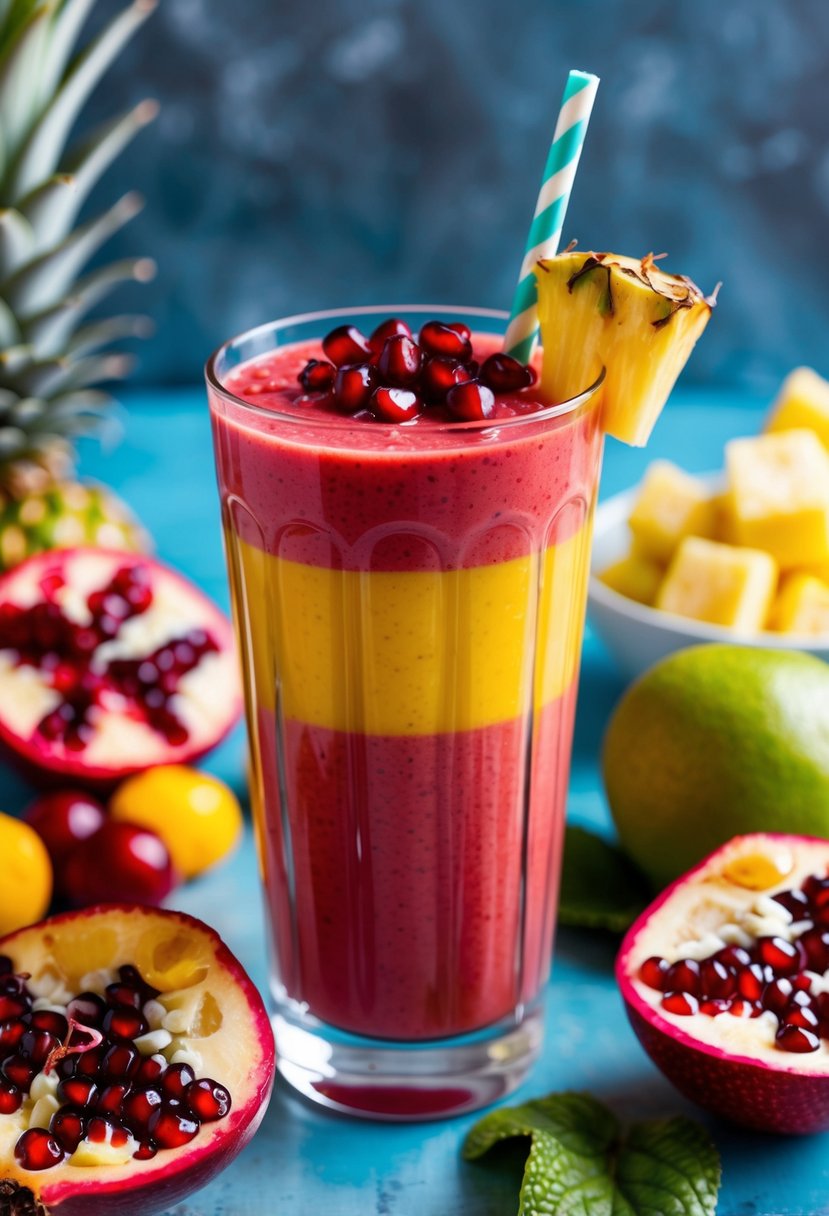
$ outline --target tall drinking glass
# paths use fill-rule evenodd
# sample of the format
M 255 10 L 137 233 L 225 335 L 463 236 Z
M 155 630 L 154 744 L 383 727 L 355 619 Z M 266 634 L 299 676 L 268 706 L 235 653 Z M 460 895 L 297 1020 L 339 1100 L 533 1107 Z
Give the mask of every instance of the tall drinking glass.
M 208 364 L 207 378 L 233 606 L 244 670 L 254 812 L 271 950 L 271 997 L 280 1071 L 291 1085 L 319 1103 L 352 1113 L 395 1119 L 424 1118 L 467 1110 L 499 1098 L 521 1080 L 540 1049 L 542 994 L 550 965 L 593 512 L 601 458 L 600 379 L 572 401 L 492 421 L 389 425 L 281 403 L 273 390 L 292 383 L 332 327 L 352 323 L 368 333 L 383 315 L 402 316 L 416 331 L 425 319 L 463 320 L 477 336 L 476 352 L 496 349 L 504 315 L 479 309 L 374 308 L 290 318 L 249 332 L 222 346 Z

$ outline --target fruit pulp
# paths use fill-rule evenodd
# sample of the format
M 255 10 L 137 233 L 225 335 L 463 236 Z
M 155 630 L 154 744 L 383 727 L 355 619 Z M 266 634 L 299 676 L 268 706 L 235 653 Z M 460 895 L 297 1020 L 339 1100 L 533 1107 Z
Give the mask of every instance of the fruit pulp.
M 422 1042 L 460 1035 L 509 1018 L 537 998 L 549 970 L 592 519 L 602 444 L 596 395 L 551 415 L 547 404 L 531 391 L 497 395 L 494 415 L 486 424 L 460 425 L 423 415 L 402 427 L 352 419 L 315 407 L 297 381 L 308 360 L 322 357 L 319 341 L 306 339 L 241 364 L 209 387 L 234 607 L 245 667 L 252 760 L 252 791 L 280 994 L 330 1026 L 373 1038 Z M 473 353 L 480 361 L 501 346 L 497 336 L 476 334 Z

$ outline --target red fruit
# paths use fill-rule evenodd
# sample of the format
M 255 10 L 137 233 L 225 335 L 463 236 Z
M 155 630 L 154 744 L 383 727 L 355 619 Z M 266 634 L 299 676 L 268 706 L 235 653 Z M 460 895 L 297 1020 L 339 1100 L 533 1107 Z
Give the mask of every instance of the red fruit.
M 336 376 L 334 387 L 334 400 L 338 409 L 345 413 L 354 413 L 369 404 L 375 381 L 375 371 L 368 363 L 354 366 L 346 366 L 339 369 Z
M 241 710 L 241 691 L 230 622 L 200 591 L 175 572 L 146 556 L 89 548 L 39 553 L 0 577 L 0 741 L 38 779 L 110 787 L 129 774 L 156 764 L 187 763 L 214 747 L 236 721 Z M 59 842 L 75 835 L 74 817 L 64 809 L 43 814 L 55 843 L 55 859 L 65 856 Z M 38 720 L 21 711 L 21 689 L 38 690 L 49 706 Z M 81 626 L 67 606 L 85 599 L 91 620 Z M 61 581 L 51 600 L 37 599 L 52 577 Z M 202 685 L 209 680 L 209 697 Z
M 55 870 L 59 874 L 69 855 L 80 842 L 95 833 L 102 825 L 106 818 L 105 808 L 100 802 L 82 791 L 70 790 L 60 790 L 42 796 L 29 806 L 23 817 L 43 840 Z
M 107 964 L 120 972 L 119 986 L 164 1000 L 172 990 L 199 985 L 202 1021 L 192 1042 L 182 1033 L 180 1049 L 197 1053 L 204 1067 L 169 1066 L 163 1056 L 141 1057 L 131 1039 L 112 1037 L 122 1018 L 142 1017 L 129 1003 L 105 1005 L 110 1025 L 95 1032 L 103 1041 L 89 1050 L 57 1059 L 59 1109 L 52 1115 L 49 1130 L 25 1126 L 32 1104 L 0 1076 L 0 1121 L 5 1114 L 24 1119 L 22 1131 L 0 1139 L 0 1208 L 64 1216 L 155 1216 L 180 1202 L 218 1173 L 249 1141 L 265 1111 L 274 1075 L 273 1039 L 267 1014 L 248 977 L 211 929 L 181 914 L 133 906 L 106 905 L 53 918 L 0 940 L 1 957 L 11 958 L 18 975 L 4 969 L 1 978 L 22 980 L 21 994 L 29 997 L 25 976 L 33 983 L 60 970 L 56 960 L 97 958 L 92 943 L 106 942 Z M 68 1159 L 84 1142 L 122 1147 L 137 1161 L 134 1168 L 106 1164 L 73 1166 Z M 70 1024 L 61 1051 L 81 1047 L 95 1038 L 78 1034 Z M 169 1072 L 171 1090 L 188 1093 L 186 1098 L 163 1095 L 161 1083 Z M 50 1030 L 27 1023 L 26 1035 L 49 1035 Z M 90 999 L 82 993 L 71 1002 L 82 1007 Z M 156 1079 L 155 1086 L 137 1080 L 146 1074 Z M 101 1012 L 91 1001 L 93 1015 Z
M 534 369 L 522 363 L 508 354 L 498 352 L 488 357 L 481 366 L 480 377 L 483 382 L 496 393 L 517 392 L 534 384 L 537 378 Z
M 446 324 L 436 321 L 428 321 L 421 329 L 419 335 L 419 345 L 430 355 L 443 356 L 464 361 L 471 357 L 472 351 L 469 328 L 461 323 L 452 323 Z
M 431 402 L 439 403 L 444 401 L 448 391 L 456 385 L 472 380 L 472 374 L 467 366 L 457 360 L 435 355 L 426 362 L 421 374 L 420 389 L 424 397 Z
M 474 380 L 458 384 L 449 390 L 446 397 L 446 404 L 452 414 L 460 420 L 469 421 L 482 421 L 491 417 L 494 411 L 495 401 L 494 395 L 490 389 Z
M 371 408 L 377 417 L 389 422 L 398 423 L 406 422 L 417 416 L 422 411 L 422 404 L 416 393 L 402 388 L 393 388 L 381 387 L 374 390 L 371 400 Z
M 411 339 L 412 333 L 410 326 L 404 321 L 398 318 L 389 318 L 378 325 L 368 339 L 369 346 L 374 355 L 379 355 L 388 339 L 398 336 L 404 336 Z
M 344 325 L 336 328 L 324 337 L 322 341 L 322 348 L 328 359 L 338 368 L 359 363 L 369 358 L 372 352 L 367 340 L 358 328 L 354 326 Z
M 160 838 L 148 830 L 125 822 L 109 820 L 95 836 L 80 844 L 70 857 L 63 874 L 63 885 L 69 901 L 77 908 L 122 898 L 135 903 L 153 905 L 159 904 L 172 890 L 176 880 L 169 853 Z
M 384 385 L 408 387 L 414 384 L 420 372 L 422 360 L 422 354 L 420 348 L 412 338 L 404 335 L 398 335 L 387 339 L 377 360 L 378 375 Z
M 298 378 L 306 393 L 327 393 L 333 385 L 336 373 L 336 369 L 333 363 L 323 360 L 311 359 L 305 366 Z

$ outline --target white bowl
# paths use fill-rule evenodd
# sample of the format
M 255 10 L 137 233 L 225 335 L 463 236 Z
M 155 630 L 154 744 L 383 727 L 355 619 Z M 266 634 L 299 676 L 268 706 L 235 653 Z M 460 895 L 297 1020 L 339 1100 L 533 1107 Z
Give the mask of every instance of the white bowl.
M 639 486 L 605 500 L 596 511 L 588 599 L 589 621 L 626 677 L 635 678 L 665 656 L 682 648 L 707 642 L 718 642 L 802 651 L 829 661 L 829 638 L 762 632 L 750 635 L 741 634 L 721 626 L 711 625 L 642 605 L 614 591 L 599 580 L 597 574 L 629 551 L 630 535 L 627 523 Z M 714 492 L 721 480 L 721 475 L 714 474 L 703 478 Z

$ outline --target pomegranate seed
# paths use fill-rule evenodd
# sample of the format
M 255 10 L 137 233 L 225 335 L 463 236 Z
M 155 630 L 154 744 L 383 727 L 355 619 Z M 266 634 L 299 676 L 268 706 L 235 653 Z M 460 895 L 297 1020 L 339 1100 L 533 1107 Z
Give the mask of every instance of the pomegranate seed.
M 324 337 L 322 341 L 322 347 L 328 359 L 338 368 L 359 363 L 368 358 L 372 352 L 367 340 L 357 327 L 345 325 L 336 328 Z
M 735 945 L 729 945 L 719 950 L 713 957 L 718 961 L 722 962 L 725 966 L 737 969 L 749 966 L 752 961 L 751 955 L 745 948 Z
M 795 1053 L 804 1053 L 816 1051 L 820 1044 L 820 1039 L 814 1031 L 800 1026 L 792 1025 L 782 1025 L 775 1035 L 776 1045 L 782 1050 Z
M 140 1058 L 139 1052 L 129 1041 L 116 1042 L 107 1049 L 102 1060 L 100 1071 L 105 1078 L 113 1080 L 131 1078 L 139 1066 Z
M 760 962 L 771 967 L 776 975 L 785 976 L 793 974 L 801 969 L 805 957 L 797 944 L 778 937 L 765 937 L 758 940 L 758 957 Z
M 658 991 L 664 991 L 667 977 L 670 970 L 670 965 L 664 957 L 652 956 L 644 960 L 639 970 L 639 978 L 650 987 Z
M 728 1011 L 732 1016 L 747 1019 L 759 1017 L 762 1011 L 760 1004 L 744 998 L 738 997 L 730 1003 Z
M 753 963 L 737 973 L 737 988 L 740 996 L 751 1002 L 755 1002 L 760 1000 L 768 983 L 773 979 L 773 974 L 770 970 L 758 963 Z
M 790 1003 L 794 992 L 793 986 L 787 978 L 779 978 L 767 985 L 762 996 L 762 1003 L 765 1008 L 780 1016 Z
M 148 1131 L 150 1135 L 160 1148 L 176 1148 L 190 1142 L 199 1130 L 199 1122 L 191 1117 L 189 1110 L 179 1101 L 171 1100 L 155 1111 L 150 1119 Z
M 0 995 L 0 1023 L 19 1018 L 29 1011 L 31 1003 L 29 999 L 23 995 L 14 996 L 12 995 Z
M 109 1005 L 130 1011 L 140 1010 L 144 1002 L 143 994 L 137 985 L 121 982 L 108 985 L 105 990 L 106 999 Z M 104 1014 L 104 1024 L 108 1015 Z
M 419 346 L 411 338 L 403 334 L 387 339 L 377 360 L 378 373 L 384 383 L 399 387 L 407 387 L 412 385 L 420 373 L 422 361 L 422 354 Z
M 185 1090 L 184 1099 L 192 1114 L 201 1121 L 206 1122 L 217 1120 L 226 1116 L 231 1107 L 231 1098 L 227 1089 L 209 1078 L 204 1078 L 190 1083 Z
M 129 1134 L 126 1129 L 105 1115 L 95 1115 L 90 1118 L 87 1131 L 87 1138 L 91 1141 L 99 1143 L 107 1142 L 116 1147 L 125 1146 L 129 1139 Z
M 68 1108 L 64 1108 L 53 1115 L 50 1122 L 49 1130 L 56 1138 L 67 1153 L 72 1154 L 86 1134 L 86 1117 L 80 1112 Z
M 688 959 L 679 961 L 671 967 L 666 980 L 666 986 L 672 991 L 684 992 L 698 995 L 700 991 L 700 966 L 695 960 Z
M 62 1014 L 54 1010 L 44 1010 L 34 1011 L 31 1016 L 31 1023 L 32 1027 L 45 1031 L 61 1041 L 65 1040 L 68 1030 L 67 1018 Z
M 103 1032 L 116 1038 L 129 1039 L 134 1039 L 148 1032 L 149 1026 L 143 1015 L 138 1010 L 119 1007 L 108 1010 L 103 1023 Z
M 353 413 L 368 405 L 374 386 L 374 369 L 365 363 L 361 365 L 341 367 L 337 373 L 334 389 L 334 397 L 336 405 L 342 412 Z
M 166 1059 L 161 1055 L 155 1055 L 143 1059 L 135 1075 L 134 1079 L 136 1087 L 151 1087 L 164 1073 L 168 1067 Z
M 427 360 L 421 374 L 420 389 L 426 399 L 434 403 L 443 402 L 449 390 L 457 384 L 463 383 L 472 379 L 472 374 L 464 364 L 456 360 L 440 356 L 436 356 Z
M 731 1003 L 729 1000 L 721 998 L 708 999 L 702 1001 L 699 1008 L 699 1012 L 708 1016 L 715 1017 L 729 1010 Z
M 378 417 L 389 422 L 398 423 L 409 421 L 420 413 L 422 404 L 416 393 L 402 388 L 393 388 L 382 387 L 375 389 L 371 399 L 371 408 Z
M 61 1044 L 56 1037 L 41 1029 L 28 1029 L 22 1038 L 18 1050 L 19 1054 L 25 1059 L 30 1061 L 38 1067 L 42 1066 L 53 1050 Z
M 98 1086 L 91 1077 L 77 1075 L 60 1080 L 57 1090 L 57 1096 L 62 1104 L 77 1107 L 83 1107 L 92 1104 L 98 1095 Z
M 801 889 L 811 904 L 817 897 L 822 891 L 829 889 L 829 877 L 822 877 L 815 875 L 810 875 L 803 883 Z
M 699 1009 L 699 1003 L 696 996 L 688 992 L 669 992 L 662 997 L 661 1004 L 663 1008 L 674 1014 L 682 1016 L 690 1016 L 697 1013 Z
M 398 318 L 391 318 L 384 321 L 377 326 L 369 337 L 368 342 L 372 352 L 376 355 L 380 354 L 386 342 L 393 337 L 402 336 L 412 338 L 412 332 L 410 326 L 404 321 Z
M 0 1115 L 9 1115 L 14 1113 L 21 1107 L 23 1099 L 23 1093 L 15 1084 L 8 1083 L 0 1084 Z
M 181 1099 L 188 1085 L 195 1081 L 195 1073 L 187 1064 L 176 1064 L 170 1066 L 165 1073 L 162 1080 L 162 1092 L 165 1098 L 172 1099 Z
M 0 1071 L 11 1084 L 28 1093 L 32 1081 L 38 1070 L 34 1063 L 20 1055 L 16 1054 L 6 1058 L 0 1066 Z
M 306 393 L 327 393 L 333 385 L 336 373 L 336 369 L 333 363 L 323 360 L 311 359 L 305 366 L 298 378 Z
M 100 996 L 90 992 L 84 992 L 70 1000 L 67 1009 L 67 1016 L 82 1025 L 97 1029 L 102 1025 L 106 1010 L 106 1005 Z
M 142 1141 L 139 1145 L 132 1157 L 137 1160 L 147 1160 L 151 1159 L 156 1155 L 158 1150 L 156 1145 L 151 1141 Z
M 124 1100 L 122 1110 L 122 1118 L 137 1135 L 146 1135 L 152 1114 L 162 1105 L 162 1095 L 157 1089 L 150 1089 L 132 1091 Z
M 819 1020 L 818 1016 L 813 1009 L 807 1006 L 794 1005 L 785 1011 L 783 1018 L 784 1025 L 789 1026 L 796 1026 L 816 1031 L 819 1025 Z
M 734 971 L 715 958 L 708 958 L 701 963 L 699 972 L 701 991 L 707 996 L 713 998 L 725 998 L 734 995 L 737 990 L 737 979 Z
M 61 1062 L 75 1075 L 89 1076 L 95 1078 L 101 1071 L 107 1051 L 106 1047 L 102 1045 L 70 1057 Z
M 419 340 L 421 347 L 431 355 L 445 356 L 463 361 L 470 358 L 472 351 L 469 328 L 461 323 L 446 324 L 436 321 L 429 321 L 420 329 Z
M 131 1091 L 129 1084 L 121 1082 L 115 1082 L 105 1087 L 96 1101 L 96 1110 L 104 1115 L 120 1117 L 124 1100 Z
M 22 1020 L 17 1019 L 0 1024 L 0 1055 L 7 1055 L 16 1049 L 26 1030 L 26 1025 Z
M 791 914 L 794 921 L 804 920 L 808 916 L 809 906 L 809 899 L 802 890 L 793 889 L 777 893 L 772 898 Z
M 507 354 L 498 352 L 488 357 L 484 362 L 480 371 L 481 380 L 496 393 L 516 392 L 535 384 L 536 374 L 533 369 Z
M 473 380 L 457 384 L 448 391 L 446 398 L 446 403 L 452 414 L 460 420 L 471 421 L 482 421 L 491 417 L 494 411 L 495 399 L 491 390 L 477 382 Z
M 57 1139 L 43 1128 L 30 1128 L 19 1137 L 15 1147 L 15 1158 L 22 1168 L 31 1171 L 38 1171 L 50 1168 L 63 1161 L 65 1153 Z

